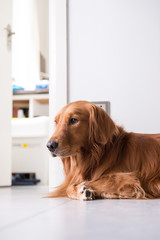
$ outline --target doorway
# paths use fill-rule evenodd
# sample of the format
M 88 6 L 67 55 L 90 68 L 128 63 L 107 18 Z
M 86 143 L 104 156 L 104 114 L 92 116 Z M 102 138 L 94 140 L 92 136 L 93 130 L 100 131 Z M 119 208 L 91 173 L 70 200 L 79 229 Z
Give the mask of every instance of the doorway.
M 46 103 L 48 100 L 44 99 L 43 100 L 39 97 L 38 101 L 34 101 L 34 99 L 23 99 L 24 108 L 29 108 L 28 117 L 35 115 L 45 114 L 46 109 L 44 109 L 45 104 L 48 104 L 49 109 L 46 110 L 49 112 L 49 135 L 51 135 L 53 131 L 53 121 L 54 117 L 61 107 L 63 107 L 67 102 L 67 31 L 66 27 L 67 17 L 67 0 L 46 0 L 44 1 L 37 1 L 38 3 L 43 2 L 48 2 L 48 17 L 49 28 L 48 32 L 49 36 L 48 53 L 48 62 L 50 90 L 49 95 L 49 102 L 51 103 Z M 0 166 L 1 164 L 0 171 L 4 174 L 0 174 L 0 186 L 11 185 L 11 159 L 12 155 L 11 150 L 11 128 L 12 104 L 13 98 L 12 100 L 11 63 L 11 51 L 8 53 L 6 49 L 7 55 L 9 57 L 5 62 L 3 57 L 0 59 L 2 68 L 0 71 L 0 76 L 3 80 L 3 84 L 4 88 L 3 94 L 0 94 L 1 98 L 1 109 L 4 109 L 4 98 L 5 100 L 5 110 L 8 114 L 1 113 L 4 117 L 3 119 L 1 118 L 0 126 L 2 130 L 0 140 L 1 144 L 0 145 L 2 149 L 0 153 Z M 8 22 L 12 27 L 13 0 L 2 0 L 1 3 L 2 5 L 0 9 L 5 14 L 0 14 L 1 18 L 0 20 L 0 24 L 2 23 L 1 29 L 7 26 Z M 48 155 L 49 161 L 49 185 L 52 186 L 57 184 L 57 179 L 61 176 L 60 171 L 59 162 L 54 160 Z M 41 69 L 44 74 L 44 59 L 41 55 Z M 1 30 L 1 33 L 4 37 L 3 41 L 6 43 L 7 40 L 6 31 L 4 35 L 4 30 Z M 19 101 L 22 96 L 14 95 L 14 101 Z M 38 5 L 41 14 L 43 15 L 44 11 L 43 12 L 44 7 L 40 7 L 40 5 Z M 9 17 L 2 21 L 2 17 L 7 15 L 8 13 Z M 24 117 L 26 113 L 20 111 L 20 116 Z M 16 30 L 14 35 L 12 36 L 12 40 L 16 35 Z M 2 181 L 2 176 L 5 176 L 4 181 Z M 42 20 L 40 16 L 40 25 Z M 41 28 L 41 33 L 43 36 L 43 32 Z M 13 80 L 15 84 L 15 79 L 13 79 Z M 7 175 L 7 181 L 5 180 Z M 8 73 L 8 76 L 5 74 Z M 2 52 L 0 48 L 1 54 Z M 26 146 L 24 142 L 24 146 Z

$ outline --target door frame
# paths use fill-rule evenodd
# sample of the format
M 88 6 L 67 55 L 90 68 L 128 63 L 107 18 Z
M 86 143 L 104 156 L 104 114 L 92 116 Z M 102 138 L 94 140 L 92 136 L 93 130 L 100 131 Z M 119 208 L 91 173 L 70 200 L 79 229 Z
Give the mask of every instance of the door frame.
M 68 0 L 49 0 L 49 75 L 50 81 L 49 102 L 49 106 L 50 128 L 50 137 L 54 130 L 54 118 L 57 113 L 61 108 L 67 104 L 68 100 L 68 96 L 67 69 L 67 10 Z M 63 180 L 64 176 L 63 175 L 63 169 L 62 164 L 59 158 L 54 158 L 50 156 L 49 163 L 49 188 L 55 187 L 60 184 Z
M 0 187 L 3 186 L 11 186 L 11 150 L 12 148 L 11 129 L 12 103 L 12 92 L 11 69 L 11 39 L 8 39 L 8 33 L 5 28 L 7 28 L 8 24 L 12 27 L 12 0 L 3 0 L 0 4 L 1 4 L 0 15 L 0 54 L 1 52 L 0 61 L 1 70 L 0 73 L 1 88 L 0 101 L 1 108 L 0 129 L 0 134 L 1 132 L 0 139 Z

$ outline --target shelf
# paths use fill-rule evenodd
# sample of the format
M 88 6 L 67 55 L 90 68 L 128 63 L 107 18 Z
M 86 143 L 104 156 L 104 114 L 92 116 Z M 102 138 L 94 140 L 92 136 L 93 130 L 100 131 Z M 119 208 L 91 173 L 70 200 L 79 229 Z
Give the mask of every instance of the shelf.
M 28 100 L 35 99 L 33 100 L 38 99 L 49 99 L 49 94 L 47 93 L 41 93 L 37 94 L 21 94 L 23 95 L 19 94 L 13 95 L 12 99 L 15 100 Z
M 49 93 L 49 89 L 38 89 L 34 90 L 30 90 L 26 91 L 27 90 L 21 90 L 13 91 L 13 95 L 23 95 L 36 94 L 40 94 L 44 93 L 48 94 Z
M 23 90 L 23 94 L 14 94 L 12 98 L 13 104 L 13 111 L 15 115 L 15 108 L 16 108 L 18 112 L 18 109 L 28 109 L 28 115 L 29 117 L 42 116 L 48 116 L 49 114 L 49 93 L 39 93 L 41 92 L 36 93 L 32 91 L 32 95 L 31 92 L 25 92 L 25 95 Z
M 29 108 L 29 100 L 13 100 L 13 107 L 16 108 Z
M 36 99 L 34 100 L 42 104 L 49 104 L 49 99 Z

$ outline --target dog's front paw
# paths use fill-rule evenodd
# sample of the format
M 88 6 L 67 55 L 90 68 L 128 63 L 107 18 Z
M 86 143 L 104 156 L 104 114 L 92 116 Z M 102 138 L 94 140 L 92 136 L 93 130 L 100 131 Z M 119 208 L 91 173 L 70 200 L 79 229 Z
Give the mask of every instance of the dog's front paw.
M 94 190 L 93 190 L 85 185 L 85 183 L 81 183 L 81 184 L 77 186 L 77 194 L 79 197 L 79 199 L 84 200 L 94 200 L 95 198 L 95 194 Z
M 79 184 L 75 184 L 71 185 L 67 188 L 67 192 L 66 192 L 69 198 L 73 199 L 86 200 L 94 200 L 95 198 L 95 191 L 91 188 L 84 182 L 83 182 Z
M 126 184 L 128 185 L 124 185 L 121 189 L 120 187 L 120 191 L 119 198 L 123 198 L 127 199 L 125 198 L 138 199 L 146 199 L 145 194 L 145 192 L 140 185 L 141 184 Z

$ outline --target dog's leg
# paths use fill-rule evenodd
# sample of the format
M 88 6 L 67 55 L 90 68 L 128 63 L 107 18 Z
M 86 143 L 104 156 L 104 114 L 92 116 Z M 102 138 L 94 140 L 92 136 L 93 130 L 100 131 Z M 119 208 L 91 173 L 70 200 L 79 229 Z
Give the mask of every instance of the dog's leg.
M 158 179 L 150 180 L 148 183 L 146 179 L 145 183 L 145 188 L 146 188 L 149 195 L 149 198 L 160 198 L 160 177 L 156 178 Z
M 145 199 L 145 192 L 141 186 L 140 182 L 134 173 L 112 173 L 114 174 L 109 174 L 100 179 L 95 181 L 83 182 L 79 184 L 71 185 L 67 188 L 67 193 L 68 197 L 73 199 L 90 200 L 94 200 L 95 198 L 112 199 Z
M 111 198 L 122 199 L 145 199 L 145 192 L 141 186 L 140 182 L 134 173 L 112 173 L 114 174 L 109 174 L 100 179 L 96 181 L 92 181 L 88 183 L 88 187 L 94 190 L 96 198 L 108 198 L 113 199 Z

